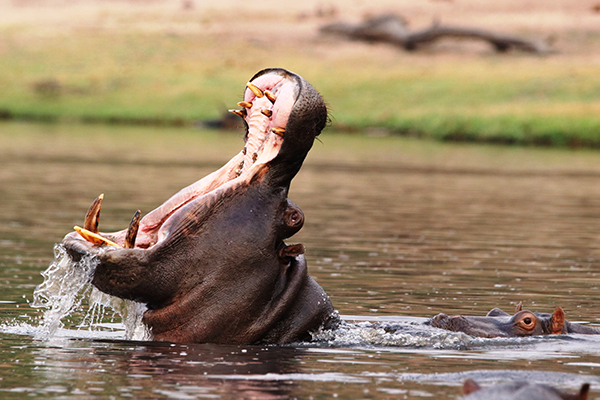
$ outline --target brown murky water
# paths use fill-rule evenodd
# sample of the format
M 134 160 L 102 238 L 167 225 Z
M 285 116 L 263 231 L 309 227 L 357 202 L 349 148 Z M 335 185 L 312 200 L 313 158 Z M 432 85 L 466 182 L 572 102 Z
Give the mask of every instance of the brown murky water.
M 82 220 L 88 205 L 100 193 L 106 193 L 101 225 L 107 231 L 125 228 L 135 209 L 151 210 L 180 188 L 220 166 L 241 148 L 241 135 L 186 130 L 85 126 L 50 126 L 15 123 L 0 125 L 0 396 L 4 398 L 162 398 L 185 399 L 216 398 L 457 398 L 462 381 L 469 376 L 485 383 L 518 378 L 550 383 L 572 390 L 583 382 L 592 382 L 593 398 L 600 398 L 600 338 L 580 336 L 508 340 L 472 339 L 455 336 L 446 341 L 411 333 L 391 339 L 380 332 L 359 327 L 326 343 L 279 347 L 186 345 L 117 340 L 109 332 L 76 329 L 81 315 L 65 319 L 66 328 L 47 341 L 33 338 L 43 311 L 30 307 L 34 290 L 53 257 L 53 245 Z M 314 147 L 298 177 L 293 181 L 290 197 L 305 211 L 306 225 L 292 240 L 306 244 L 309 270 L 326 291 L 341 314 L 362 319 L 400 320 L 404 317 L 430 317 L 440 312 L 480 315 L 497 306 L 510 311 L 519 300 L 532 310 L 550 312 L 557 306 L 563 307 L 569 320 L 600 324 L 600 152 L 578 150 L 532 149 L 443 144 L 392 137 L 347 136 L 326 132 Z M 105 327 L 118 322 L 107 317 Z

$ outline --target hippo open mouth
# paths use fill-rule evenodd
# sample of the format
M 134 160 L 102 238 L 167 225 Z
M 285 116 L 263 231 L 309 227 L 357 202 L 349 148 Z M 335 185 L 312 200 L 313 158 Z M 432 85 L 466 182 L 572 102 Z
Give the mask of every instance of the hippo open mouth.
M 184 342 L 248 343 L 262 342 L 281 343 L 308 338 L 307 334 L 333 318 L 333 308 L 326 294 L 307 273 L 303 245 L 286 245 L 283 240 L 293 235 L 303 226 L 303 212 L 287 198 L 290 183 L 299 170 L 315 138 L 327 123 L 327 109 L 319 93 L 302 77 L 282 69 L 266 69 L 256 74 L 246 86 L 240 110 L 232 111 L 242 117 L 246 125 L 245 147 L 224 166 L 182 190 L 140 220 L 138 211 L 128 229 L 113 233 L 98 233 L 98 222 L 102 196 L 93 203 L 85 219 L 84 227 L 66 236 L 63 243 L 71 257 L 77 259 L 90 254 L 99 260 L 91 283 L 105 293 L 148 304 L 142 321 L 150 328 L 155 339 Z

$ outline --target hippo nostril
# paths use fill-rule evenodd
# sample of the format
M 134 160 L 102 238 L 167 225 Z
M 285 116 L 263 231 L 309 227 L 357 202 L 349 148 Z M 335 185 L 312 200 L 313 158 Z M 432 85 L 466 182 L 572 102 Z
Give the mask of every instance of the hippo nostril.
M 298 226 L 299 225 L 303 224 L 303 216 L 299 211 L 295 210 L 292 211 L 287 213 L 285 222 L 287 226 L 293 228 Z
M 298 221 L 300 217 L 299 213 L 295 211 L 291 214 L 289 219 L 291 224 L 296 224 Z
M 449 318 L 448 315 L 444 314 L 445 313 L 440 313 L 432 318 L 432 320 L 436 322 L 440 322 L 441 320 L 445 320 Z

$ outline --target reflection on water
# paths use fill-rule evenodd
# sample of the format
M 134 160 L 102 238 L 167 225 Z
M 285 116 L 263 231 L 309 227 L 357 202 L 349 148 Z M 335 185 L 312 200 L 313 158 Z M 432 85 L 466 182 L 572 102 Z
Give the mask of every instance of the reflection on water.
M 592 382 L 593 395 L 600 392 L 596 372 L 600 366 L 598 339 L 579 336 L 509 340 L 475 340 L 451 333 L 446 337 L 455 345 L 417 347 L 414 342 L 402 342 L 399 330 L 392 346 L 373 345 L 382 342 L 352 341 L 357 334 L 386 339 L 389 332 L 361 327 L 319 344 L 283 347 L 177 345 L 111 340 L 111 318 L 104 319 L 100 332 L 75 331 L 87 312 L 71 320 L 48 342 L 31 339 L 41 313 L 30 306 L 35 286 L 43 282 L 40 274 L 53 260 L 53 245 L 82 220 L 91 201 L 100 193 L 106 193 L 101 223 L 103 231 L 117 231 L 127 226 L 134 211 L 148 212 L 182 187 L 217 168 L 241 148 L 241 135 L 181 130 L 87 126 L 49 126 L 4 123 L 0 140 L 0 317 L 0 392 L 3 398 L 46 397 L 75 398 L 91 397 L 228 398 L 308 398 L 312 397 L 373 398 L 456 397 L 463 379 L 473 377 L 486 383 L 518 376 L 575 390 L 584 381 Z M 600 165 L 597 152 L 439 144 L 392 137 L 382 138 L 337 135 L 326 132 L 310 153 L 306 163 L 292 185 L 290 198 L 302 208 L 307 218 L 303 230 L 289 241 L 305 243 L 310 272 L 325 289 L 341 314 L 375 321 L 393 317 L 429 317 L 438 313 L 483 315 L 495 306 L 510 311 L 519 300 L 535 311 L 551 312 L 555 306 L 563 307 L 569 320 L 600 324 L 598 305 L 600 254 Z

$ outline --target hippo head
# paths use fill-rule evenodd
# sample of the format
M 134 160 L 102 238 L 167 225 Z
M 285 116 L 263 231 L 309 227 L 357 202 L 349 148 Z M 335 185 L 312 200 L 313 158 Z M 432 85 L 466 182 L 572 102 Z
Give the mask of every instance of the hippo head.
M 282 343 L 310 338 L 308 333 L 328 322 L 335 314 L 327 295 L 308 274 L 301 244 L 286 245 L 283 240 L 295 234 L 304 224 L 303 212 L 287 198 L 291 181 L 299 170 L 316 137 L 327 124 L 327 107 L 316 90 L 300 76 L 282 69 L 266 69 L 256 74 L 247 85 L 239 110 L 232 111 L 242 117 L 246 126 L 245 145 L 225 166 L 179 192 L 140 220 L 137 213 L 129 229 L 113 233 L 98 233 L 98 218 L 102 198 L 97 199 L 86 216 L 84 228 L 67 235 L 62 242 L 71 257 L 77 260 L 86 254 L 96 258 L 98 263 L 91 283 L 105 293 L 147 304 L 142 321 L 151 329 L 154 339 L 181 342 L 242 343 Z
M 568 323 L 565 319 L 564 311 L 558 306 L 552 314 L 533 312 L 521 309 L 523 304 L 519 303 L 516 308 L 515 312 L 512 316 L 498 308 L 494 308 L 485 316 L 465 316 L 461 315 L 449 316 L 445 314 L 439 314 L 432 318 L 429 322 L 431 326 L 455 332 L 462 332 L 477 337 L 491 338 L 496 337 L 517 337 L 568 333 Z

